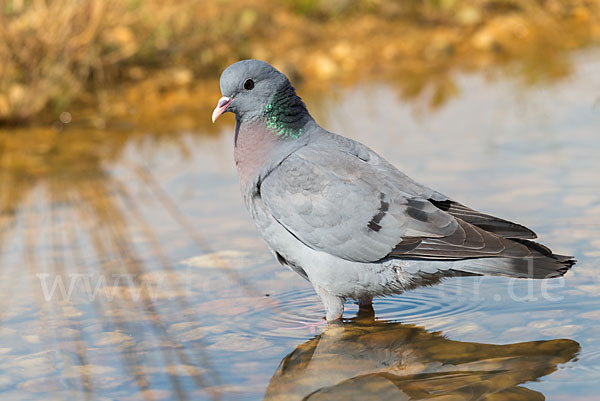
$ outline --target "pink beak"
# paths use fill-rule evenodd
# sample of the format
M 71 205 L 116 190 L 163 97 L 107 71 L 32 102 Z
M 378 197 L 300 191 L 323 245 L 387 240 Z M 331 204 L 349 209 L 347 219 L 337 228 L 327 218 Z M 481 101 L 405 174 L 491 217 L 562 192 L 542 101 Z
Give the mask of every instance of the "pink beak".
M 227 107 L 232 103 L 233 99 L 225 96 L 220 98 L 217 105 L 214 110 L 212 114 L 212 122 L 214 123 L 219 116 L 225 112 L 226 112 Z

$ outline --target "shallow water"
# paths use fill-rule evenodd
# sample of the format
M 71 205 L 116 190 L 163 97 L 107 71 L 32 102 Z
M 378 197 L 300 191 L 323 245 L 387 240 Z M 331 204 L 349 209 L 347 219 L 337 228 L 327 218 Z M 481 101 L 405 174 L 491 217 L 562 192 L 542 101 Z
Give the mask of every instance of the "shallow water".
M 573 55 L 574 71 L 568 79 L 527 88 L 513 81 L 474 75 L 455 77 L 460 93 L 444 107 L 433 112 L 419 99 L 405 104 L 392 87 L 374 81 L 306 101 L 324 127 L 366 143 L 411 176 L 472 207 L 525 224 L 537 232 L 542 242 L 558 253 L 575 255 L 579 262 L 563 280 L 531 281 L 492 277 L 451 279 L 437 286 L 375 301 L 375 316 L 356 316 L 357 306 L 347 303 L 344 323 L 326 328 L 321 304 L 308 283 L 276 263 L 257 234 L 239 196 L 232 154 L 232 126 L 219 120 L 220 134 L 183 132 L 169 135 L 140 132 L 34 129 L 0 133 L 0 265 L 0 393 L 2 400 L 90 399 L 107 400 L 225 400 L 376 399 L 518 399 L 598 400 L 600 369 L 600 165 L 600 55 L 596 50 Z

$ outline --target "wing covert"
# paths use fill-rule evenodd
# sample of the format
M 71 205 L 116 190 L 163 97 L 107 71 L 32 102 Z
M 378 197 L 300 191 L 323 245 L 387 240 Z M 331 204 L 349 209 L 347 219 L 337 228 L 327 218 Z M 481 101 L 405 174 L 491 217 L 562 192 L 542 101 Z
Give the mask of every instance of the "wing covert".
M 266 208 L 279 223 L 308 247 L 329 253 L 344 259 L 360 262 L 372 262 L 382 259 L 407 237 L 444 237 L 455 231 L 457 224 L 454 218 L 438 208 L 425 199 L 414 196 L 406 192 L 377 165 L 378 156 L 370 151 L 370 157 L 360 156 L 339 147 L 307 146 L 288 157 L 262 180 L 260 194 Z

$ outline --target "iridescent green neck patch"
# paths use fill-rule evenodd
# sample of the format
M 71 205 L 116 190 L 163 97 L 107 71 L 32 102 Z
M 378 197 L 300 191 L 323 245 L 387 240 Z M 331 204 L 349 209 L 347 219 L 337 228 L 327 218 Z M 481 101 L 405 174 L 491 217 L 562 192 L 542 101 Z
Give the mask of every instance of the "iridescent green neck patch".
M 295 93 L 293 87 L 289 86 L 275 93 L 265 108 L 264 114 L 267 127 L 272 130 L 275 135 L 285 138 L 298 139 L 302 134 L 305 121 L 308 114 L 305 106 L 299 97 Z
M 283 121 L 281 117 L 282 115 L 281 110 L 276 109 L 272 102 L 267 104 L 265 109 L 266 123 L 267 127 L 271 129 L 277 136 L 281 136 L 284 138 L 292 138 L 296 139 L 301 136 L 302 132 L 302 128 L 294 128 L 289 126 Z

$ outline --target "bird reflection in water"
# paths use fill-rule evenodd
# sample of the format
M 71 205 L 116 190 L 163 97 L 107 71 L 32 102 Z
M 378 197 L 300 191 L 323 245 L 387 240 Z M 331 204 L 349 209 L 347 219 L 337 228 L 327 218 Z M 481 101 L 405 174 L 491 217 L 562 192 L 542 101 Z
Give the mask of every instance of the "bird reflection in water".
M 524 383 L 536 380 L 557 370 L 558 365 L 572 360 L 580 350 L 579 343 L 568 339 L 560 339 L 499 345 L 465 342 L 450 340 L 439 332 L 430 332 L 421 327 L 395 322 L 375 321 L 371 312 L 362 310 L 356 318 L 342 323 L 329 325 L 323 333 L 300 345 L 282 360 L 266 389 L 265 400 L 421 400 L 425 399 L 450 400 L 545 400 L 544 394 L 520 386 Z

